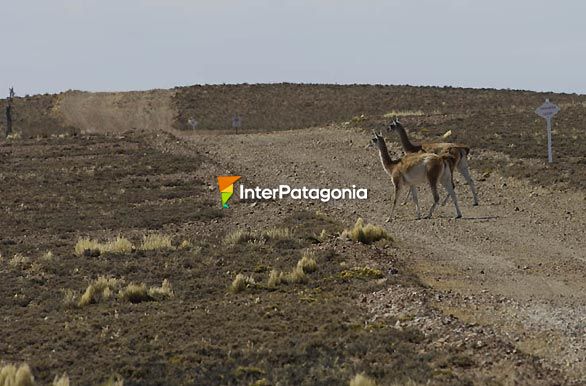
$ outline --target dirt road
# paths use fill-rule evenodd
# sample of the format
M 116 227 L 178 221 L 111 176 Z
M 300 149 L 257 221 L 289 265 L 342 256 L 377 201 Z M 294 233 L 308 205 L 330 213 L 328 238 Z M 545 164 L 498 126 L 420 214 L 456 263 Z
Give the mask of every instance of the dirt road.
M 433 304 L 446 315 L 452 315 L 471 324 L 493 328 L 505 340 L 512 343 L 516 349 L 541 357 L 546 366 L 559 369 L 576 382 L 586 381 L 586 245 L 584 239 L 586 224 L 586 197 L 582 191 L 558 191 L 555 185 L 531 186 L 526 181 L 500 177 L 498 169 L 489 175 L 475 170 L 475 161 L 495 161 L 506 156 L 500 153 L 475 148 L 470 163 L 479 192 L 480 206 L 473 208 L 471 194 L 458 174 L 456 189 L 465 218 L 455 221 L 451 204 L 439 209 L 432 220 L 415 220 L 415 210 L 412 203 L 399 207 L 394 221 L 384 226 L 402 243 L 401 256 L 422 280 L 437 291 Z M 333 187 L 348 187 L 352 185 L 369 189 L 369 199 L 365 201 L 344 201 L 325 203 L 299 203 L 335 216 L 349 225 L 359 217 L 382 225 L 390 210 L 392 189 L 389 179 L 380 165 L 376 151 L 364 149 L 370 137 L 362 130 L 333 127 L 263 134 L 183 137 L 203 148 L 229 172 L 242 175 L 245 183 L 271 187 L 284 183 L 294 186 Z M 429 189 L 420 189 L 420 201 L 426 209 L 431 203 Z M 392 154 L 401 154 L 393 138 L 388 141 Z M 269 210 L 279 212 L 279 202 L 269 203 Z M 383 305 L 375 302 L 372 307 L 373 314 Z

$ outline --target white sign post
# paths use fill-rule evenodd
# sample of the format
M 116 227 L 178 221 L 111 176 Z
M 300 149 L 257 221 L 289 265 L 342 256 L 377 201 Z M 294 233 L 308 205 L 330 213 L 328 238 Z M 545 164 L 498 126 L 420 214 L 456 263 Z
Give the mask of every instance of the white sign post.
M 553 162 L 552 149 L 552 133 L 551 124 L 553 116 L 559 112 L 560 108 L 556 105 L 550 102 L 547 98 L 544 103 L 540 107 L 535 110 L 536 114 L 545 119 L 546 119 L 547 125 L 548 149 L 548 162 L 551 163 Z

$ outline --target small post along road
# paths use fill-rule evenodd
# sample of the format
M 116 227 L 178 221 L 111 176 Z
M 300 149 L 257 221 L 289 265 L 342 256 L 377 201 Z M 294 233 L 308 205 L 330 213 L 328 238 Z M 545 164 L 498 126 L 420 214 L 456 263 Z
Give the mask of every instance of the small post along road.
M 548 162 L 551 163 L 553 162 L 552 149 L 552 133 L 551 124 L 553 116 L 559 112 L 560 108 L 556 105 L 549 101 L 547 98 L 544 103 L 539 107 L 535 110 L 536 114 L 545 119 L 546 119 L 547 125 L 548 149 Z

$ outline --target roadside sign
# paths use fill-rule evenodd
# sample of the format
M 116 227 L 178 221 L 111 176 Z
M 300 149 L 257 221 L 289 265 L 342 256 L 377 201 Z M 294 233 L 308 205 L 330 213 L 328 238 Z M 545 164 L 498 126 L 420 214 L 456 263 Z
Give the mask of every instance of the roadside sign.
M 552 147 L 552 142 L 551 123 L 553 116 L 559 112 L 560 108 L 556 105 L 549 101 L 547 98 L 544 103 L 539 107 L 535 110 L 536 114 L 545 119 L 546 119 L 547 125 L 548 149 L 548 162 L 551 163 L 553 162 Z
M 536 114 L 543 118 L 548 119 L 552 118 L 555 114 L 557 114 L 560 110 L 558 106 L 549 101 L 549 99 L 545 99 L 547 100 L 539 107 L 535 110 Z

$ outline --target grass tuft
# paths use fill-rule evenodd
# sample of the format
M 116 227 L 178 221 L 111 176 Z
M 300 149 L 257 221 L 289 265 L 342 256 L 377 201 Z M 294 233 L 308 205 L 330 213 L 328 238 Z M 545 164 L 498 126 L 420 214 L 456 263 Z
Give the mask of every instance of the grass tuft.
M 376 386 L 376 382 L 370 378 L 363 374 L 357 374 L 350 382 L 350 386 Z
M 255 237 L 254 233 L 248 230 L 242 229 L 237 229 L 226 236 L 224 240 L 224 244 L 229 245 L 233 245 L 246 243 L 250 241 L 254 241 Z
M 269 276 L 268 283 L 267 282 L 268 287 L 273 288 L 277 287 L 279 285 L 283 282 L 283 273 L 275 269 L 274 269 L 270 272 Z
M 52 262 L 54 259 L 54 254 L 50 250 L 41 256 L 41 260 L 45 261 L 46 262 Z
M 250 287 L 254 287 L 256 283 L 255 282 L 254 278 L 250 276 L 246 276 L 242 274 L 237 274 L 230 287 L 230 291 L 234 293 L 238 293 Z
M 28 364 L 22 364 L 18 367 L 12 364 L 3 365 L 0 369 L 0 386 L 34 386 L 35 384 L 34 377 L 32 373 Z
M 169 298 L 174 296 L 174 293 L 172 287 L 170 283 L 167 279 L 164 279 L 161 287 L 151 287 L 148 292 L 149 296 L 154 300 L 161 300 Z
M 68 386 L 70 385 L 70 381 L 68 376 L 66 373 L 61 376 L 61 377 L 56 376 L 52 384 L 52 386 Z
M 166 278 L 163 282 L 161 287 L 155 287 L 147 288 L 146 284 L 142 283 L 138 284 L 132 283 L 119 291 L 119 298 L 133 303 L 140 303 L 146 301 L 157 301 L 169 298 L 174 295 L 172 288 L 168 280 Z
M 101 386 L 124 386 L 124 380 L 119 376 L 115 376 L 117 377 L 112 377 L 102 384 Z
M 283 276 L 283 282 L 290 284 L 304 283 L 307 279 L 306 274 L 303 268 L 298 265 L 293 269 L 293 270 L 287 273 Z
M 30 257 L 24 255 L 20 253 L 18 253 L 14 255 L 12 259 L 10 259 L 9 264 L 12 267 L 16 267 L 25 265 L 29 264 L 31 260 Z
M 156 250 L 172 249 L 172 241 L 171 237 L 167 235 L 157 234 L 151 234 L 143 236 L 143 241 L 140 247 L 141 250 L 149 251 Z
M 357 279 L 365 280 L 376 279 L 380 279 L 385 277 L 382 271 L 378 269 L 367 267 L 354 267 L 350 269 L 342 271 L 340 275 L 341 278 L 346 280 Z
M 108 278 L 101 275 L 98 279 L 93 282 L 87 287 L 78 304 L 79 307 L 83 307 L 93 303 L 97 303 L 103 300 L 107 300 L 111 298 L 113 291 L 118 288 L 121 284 L 121 280 L 114 278 Z
M 303 255 L 303 257 L 298 261 L 297 266 L 298 268 L 302 270 L 306 273 L 311 273 L 316 271 L 317 269 L 317 264 L 315 259 L 314 258 L 307 255 Z
M 226 236 L 224 240 L 224 244 L 229 245 L 234 245 L 252 242 L 258 242 L 263 243 L 269 241 L 275 241 L 290 240 L 293 238 L 293 234 L 291 230 L 287 228 L 274 228 L 266 229 L 260 232 L 256 232 L 244 229 L 237 229 Z
M 193 243 L 188 240 L 183 240 L 179 246 L 179 249 L 184 250 L 188 250 L 193 248 Z
M 66 307 L 68 307 L 72 308 L 78 306 L 78 302 L 76 292 L 71 289 L 65 289 L 64 291 L 63 289 L 64 297 L 63 302 Z
M 355 242 L 359 242 L 365 244 L 370 244 L 380 240 L 392 240 L 391 236 L 388 235 L 384 228 L 371 224 L 365 224 L 363 218 L 358 218 L 353 228 L 344 230 L 341 235 L 342 239 L 343 238 L 349 239 Z
M 118 254 L 126 254 L 131 252 L 135 248 L 128 239 L 119 236 L 114 239 L 103 243 L 97 241 L 89 238 L 80 238 L 75 246 L 75 254 L 78 256 L 93 256 L 107 253 Z
M 128 301 L 132 303 L 139 303 L 152 300 L 148 293 L 148 289 L 144 283 L 137 284 L 131 283 L 124 288 L 120 290 L 119 295 L 120 299 Z

